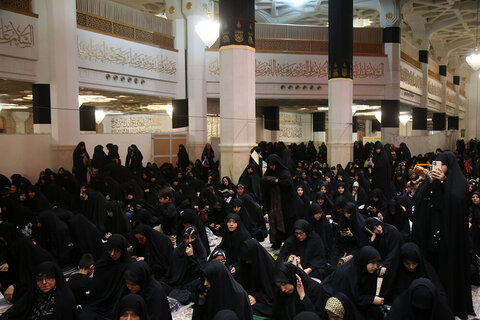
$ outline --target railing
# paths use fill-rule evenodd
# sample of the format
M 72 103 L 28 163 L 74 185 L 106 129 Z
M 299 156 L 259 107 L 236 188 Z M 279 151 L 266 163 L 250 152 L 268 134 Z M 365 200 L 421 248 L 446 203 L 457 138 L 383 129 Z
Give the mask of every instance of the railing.
M 38 18 L 38 15 L 33 13 L 32 10 L 31 0 L 0 0 L 0 9 L 26 15 L 36 17 Z
M 401 59 L 413 66 L 419 69 L 421 69 L 421 65 L 420 61 L 417 60 L 413 58 L 403 51 L 401 51 Z
M 32 11 L 31 0 L 0 0 L 0 7 L 3 8 L 8 9 L 12 9 L 16 11 L 19 11 L 27 13 L 32 13 Z
M 129 40 L 151 45 L 157 46 L 164 49 L 176 51 L 174 47 L 174 37 L 164 34 L 150 31 L 103 17 L 89 13 L 77 10 L 77 25 L 83 29 L 101 33 Z
M 286 53 L 323 54 L 328 55 L 328 41 L 308 40 L 275 39 L 258 39 L 257 37 L 255 47 L 257 52 L 269 52 Z M 383 43 L 354 42 L 353 53 L 356 56 L 384 56 Z

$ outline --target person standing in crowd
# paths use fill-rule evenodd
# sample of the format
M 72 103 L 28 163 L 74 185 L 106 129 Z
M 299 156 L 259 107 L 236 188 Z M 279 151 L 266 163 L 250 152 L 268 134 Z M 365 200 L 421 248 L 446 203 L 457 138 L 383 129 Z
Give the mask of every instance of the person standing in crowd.
M 268 156 L 267 160 L 268 168 L 262 180 L 265 189 L 264 196 L 264 206 L 268 214 L 270 225 L 270 239 L 273 249 L 279 249 L 282 243 L 293 230 L 293 224 L 296 218 L 295 200 L 296 196 L 294 190 L 292 177 L 288 169 L 284 166 L 280 157 L 276 153 Z
M 90 159 L 89 155 L 86 149 L 85 142 L 81 141 L 76 147 L 73 153 L 73 167 L 72 172 L 77 180 L 82 183 L 89 181 L 89 177 L 87 177 L 87 170 L 89 165 Z
M 447 301 L 454 314 L 462 319 L 467 319 L 467 314 L 474 314 L 471 295 L 469 264 L 469 254 L 468 250 L 469 244 L 468 233 L 467 182 L 453 153 L 446 151 L 437 156 L 436 161 L 441 161 L 441 167 L 431 170 L 417 192 L 413 222 L 412 239 L 420 248 L 426 259 L 436 270 L 445 289 L 447 296 Z

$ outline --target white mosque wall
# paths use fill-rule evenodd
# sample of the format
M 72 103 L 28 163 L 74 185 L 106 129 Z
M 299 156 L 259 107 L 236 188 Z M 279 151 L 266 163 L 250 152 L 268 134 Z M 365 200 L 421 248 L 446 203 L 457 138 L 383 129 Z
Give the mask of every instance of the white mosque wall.
M 48 134 L 0 134 L 0 173 L 10 178 L 14 173 L 18 173 L 26 177 L 33 183 L 37 181 L 40 171 L 50 168 L 56 172 L 58 168 L 52 166 L 51 151 L 52 147 L 51 142 L 51 136 Z M 105 148 L 107 143 L 111 143 L 119 146 L 119 152 L 123 165 L 125 162 L 128 146 L 135 143 L 143 155 L 143 164 L 145 165 L 152 160 L 152 137 L 151 133 L 111 134 L 100 134 L 80 133 L 80 140 L 85 142 L 90 157 L 93 157 L 94 149 L 96 145 L 103 145 L 105 153 L 109 151 Z M 67 170 L 71 170 L 71 163 L 62 165 Z

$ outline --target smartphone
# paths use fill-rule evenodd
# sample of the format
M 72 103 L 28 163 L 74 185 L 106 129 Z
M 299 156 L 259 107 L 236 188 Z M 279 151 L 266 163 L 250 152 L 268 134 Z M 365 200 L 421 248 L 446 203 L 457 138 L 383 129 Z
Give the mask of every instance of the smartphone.
M 434 170 L 438 168 L 441 169 L 442 165 L 442 162 L 440 161 L 433 161 L 432 164 L 432 170 Z

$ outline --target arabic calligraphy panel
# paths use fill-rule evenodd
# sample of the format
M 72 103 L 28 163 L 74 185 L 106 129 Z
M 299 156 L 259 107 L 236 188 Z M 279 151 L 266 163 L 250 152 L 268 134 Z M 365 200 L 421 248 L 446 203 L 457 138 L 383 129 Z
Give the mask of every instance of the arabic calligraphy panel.
M 38 47 L 36 43 L 37 35 L 37 18 L 29 16 L 23 15 L 8 11 L 0 10 L 0 54 L 9 55 L 18 58 L 23 58 L 37 60 L 38 58 Z

